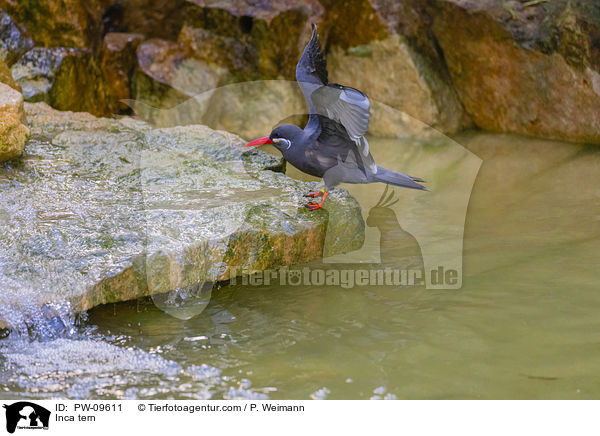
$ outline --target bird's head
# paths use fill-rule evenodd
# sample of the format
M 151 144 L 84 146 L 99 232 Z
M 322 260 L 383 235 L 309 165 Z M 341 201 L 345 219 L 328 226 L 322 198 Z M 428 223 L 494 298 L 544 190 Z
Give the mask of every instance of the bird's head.
M 275 128 L 268 137 L 260 138 L 248 143 L 245 147 L 262 145 L 267 144 L 271 144 L 284 154 L 293 147 L 295 143 L 297 144 L 303 133 L 303 131 L 299 126 L 288 124 L 284 124 Z

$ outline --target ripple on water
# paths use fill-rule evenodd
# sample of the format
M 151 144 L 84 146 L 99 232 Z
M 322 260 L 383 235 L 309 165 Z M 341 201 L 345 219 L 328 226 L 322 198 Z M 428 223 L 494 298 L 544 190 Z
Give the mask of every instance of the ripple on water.
M 227 398 L 268 399 L 267 395 L 250 389 L 251 382 L 245 378 L 240 382 L 230 377 L 223 377 L 220 369 L 206 364 L 183 367 L 175 362 L 137 348 L 114 345 L 101 336 L 70 338 L 60 338 L 44 341 L 32 341 L 21 336 L 11 335 L 0 343 L 0 383 L 5 386 L 5 391 L 0 396 L 31 398 L 110 399 L 165 398 L 216 399 Z
M 314 400 L 323 400 L 327 399 L 327 397 L 331 392 L 327 387 L 323 387 L 310 395 L 310 398 Z

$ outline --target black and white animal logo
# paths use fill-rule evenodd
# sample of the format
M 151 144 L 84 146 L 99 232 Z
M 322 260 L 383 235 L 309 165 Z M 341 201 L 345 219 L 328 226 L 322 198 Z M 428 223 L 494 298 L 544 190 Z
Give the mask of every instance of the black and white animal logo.
M 22 401 L 8 405 L 4 405 L 6 416 L 6 428 L 9 433 L 14 433 L 17 428 L 22 429 L 48 429 L 51 412 L 43 407 L 31 402 Z

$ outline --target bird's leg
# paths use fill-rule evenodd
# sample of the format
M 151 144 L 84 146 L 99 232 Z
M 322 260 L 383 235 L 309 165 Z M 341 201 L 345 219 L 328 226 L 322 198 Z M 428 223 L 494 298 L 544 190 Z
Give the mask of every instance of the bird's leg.
M 328 193 L 324 187 L 322 190 L 317 192 L 319 196 L 320 194 L 324 195 L 320 203 L 311 202 L 305 205 L 305 206 L 311 210 L 315 210 L 321 208 L 324 202 L 328 195 Z
M 304 196 L 306 197 L 318 197 L 322 195 L 324 195 L 325 189 L 326 188 L 324 188 L 319 191 L 315 191 L 309 192 L 309 193 Z

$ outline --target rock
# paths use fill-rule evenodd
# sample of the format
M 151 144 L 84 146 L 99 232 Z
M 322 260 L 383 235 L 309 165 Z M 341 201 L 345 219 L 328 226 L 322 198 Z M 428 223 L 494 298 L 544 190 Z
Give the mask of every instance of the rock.
M 370 126 L 370 132 L 375 135 L 384 136 L 397 136 L 405 132 L 406 123 L 399 123 L 397 113 L 404 112 L 422 123 L 447 133 L 456 133 L 466 124 L 462 107 L 454 90 L 443 81 L 439 73 L 432 69 L 428 61 L 409 46 L 403 38 L 396 34 L 392 34 L 385 39 L 374 41 L 368 44 L 344 50 L 340 47 L 333 47 L 327 57 L 331 81 L 355 87 L 368 95 L 372 103 L 372 112 L 373 122 Z M 385 107 L 394 109 L 397 114 L 385 109 Z
M 138 66 L 132 78 L 132 94 L 133 100 L 159 109 L 174 108 L 186 101 L 186 113 L 179 111 L 176 118 L 170 118 L 177 124 L 193 122 L 203 122 L 205 113 L 211 119 L 215 118 L 213 109 L 220 113 L 222 105 L 239 107 L 240 102 L 223 102 L 210 99 L 218 106 L 207 111 L 206 101 L 197 98 L 197 104 L 188 98 L 205 94 L 201 99 L 209 99 L 207 92 L 231 83 L 248 81 L 261 78 L 271 79 L 282 75 L 281 66 L 285 64 L 288 71 L 286 74 L 293 78 L 296 60 L 288 59 L 291 53 L 286 53 L 286 59 L 279 57 L 276 63 L 270 62 L 280 48 L 269 50 L 278 45 L 269 40 L 256 42 L 251 35 L 235 35 L 240 32 L 236 17 L 222 10 L 223 20 L 234 20 L 235 25 L 229 36 L 220 35 L 215 31 L 189 25 L 184 25 L 177 42 L 155 39 L 143 42 L 137 49 Z M 259 22 L 251 27 L 261 35 L 271 33 L 266 31 L 266 22 Z M 275 19 L 272 25 L 274 35 L 280 35 L 283 21 Z M 189 18 L 199 25 L 207 25 L 199 19 Z M 163 125 L 172 125 L 172 122 L 163 122 L 153 119 Z M 299 56 L 297 43 L 292 52 Z M 237 133 L 241 129 L 234 128 Z M 305 23 L 306 17 L 300 22 Z M 231 118 L 232 113 L 226 115 Z
M 34 102 L 45 101 L 56 108 L 65 110 L 69 109 L 89 112 L 93 114 L 113 114 L 116 110 L 116 100 L 104 82 L 101 70 L 97 65 L 96 60 L 88 50 L 73 48 L 58 47 L 56 48 L 34 48 L 21 57 L 17 63 L 12 67 L 13 76 L 23 89 L 23 94 L 27 102 Z
M 24 97 L 26 101 L 41 101 L 49 98 L 49 94 L 54 82 L 56 71 L 60 65 L 63 58 L 69 54 L 69 49 L 62 48 L 56 49 L 49 49 L 37 48 L 30 51 L 20 59 L 20 61 L 12 67 L 12 75 L 22 88 Z
M 157 82 L 167 85 L 187 95 L 195 95 L 216 87 L 227 72 L 211 64 L 188 57 L 178 44 L 168 41 L 152 39 L 141 44 L 137 51 L 138 65 L 145 74 Z
M 298 11 L 308 17 L 320 17 L 324 12 L 322 4 L 317 0 L 303 0 L 291 2 L 287 0 L 269 0 L 258 2 L 243 0 L 189 0 L 193 3 L 203 8 L 212 8 L 225 10 L 234 15 L 240 17 L 251 17 L 260 20 L 267 21 L 271 21 L 281 14 L 290 11 Z
M 326 42 L 326 47 L 339 47 L 344 50 L 349 48 L 367 44 L 373 41 L 384 39 L 396 31 L 391 26 L 387 26 L 387 17 L 396 2 L 385 1 L 379 14 L 374 7 L 373 2 L 369 0 L 327 0 L 323 1 L 326 10 L 322 24 L 318 29 L 323 42 Z
M 27 127 L 21 123 L 20 117 L 12 113 L 0 112 L 0 162 L 7 160 L 12 159 L 21 155 L 23 151 L 26 137 L 27 137 L 28 131 Z M 0 84 L 0 88 L 2 88 L 6 85 Z
M 15 114 L 24 120 L 26 119 L 24 113 L 23 96 L 17 91 L 13 88 L 4 83 L 0 83 L 2 87 L 2 99 L 0 99 L 0 111 Z
M 216 87 L 219 81 L 219 75 L 227 72 L 216 68 L 212 68 L 205 63 L 189 57 L 180 47 L 177 43 L 163 40 L 154 39 L 142 43 L 137 51 L 137 56 L 139 69 L 136 73 L 134 89 L 137 98 L 150 100 L 157 99 L 161 102 L 158 106 L 165 106 L 164 100 L 178 102 L 188 97 Z M 143 74 L 147 83 L 145 86 L 139 82 L 144 80 L 139 73 Z M 163 94 L 169 95 L 169 99 L 164 99 Z
M 179 45 L 187 56 L 225 69 L 229 71 L 232 77 L 242 80 L 249 80 L 257 76 L 256 66 L 258 53 L 255 47 L 250 44 L 244 42 L 241 38 L 227 37 L 219 35 L 205 29 L 192 27 L 188 25 L 184 25 L 178 38 Z
M 51 47 L 65 47 L 96 48 L 102 33 L 102 0 L 72 1 L 68 0 L 23 1 L 19 0 L 0 0 L 0 8 L 5 10 L 15 21 L 27 29 L 36 46 Z
M 204 105 L 195 104 L 195 99 L 189 98 L 215 88 L 227 75 L 227 71 L 214 65 L 189 57 L 177 43 L 158 39 L 152 39 L 140 44 L 137 50 L 137 66 L 131 80 L 133 100 L 128 104 L 137 111 L 146 106 L 155 109 L 163 109 L 176 107 L 188 100 L 186 113 L 178 112 L 179 118 L 170 120 L 175 123 L 161 123 L 157 120 L 152 121 L 164 125 L 199 123 L 206 109 Z
M 146 38 L 156 38 L 170 40 L 176 39 L 187 14 L 190 4 L 185 0 L 170 0 L 166 1 L 146 0 L 109 0 L 109 4 L 103 11 L 104 31 L 108 33 L 112 32 L 125 33 L 140 33 Z
M 33 48 L 33 42 L 25 33 L 11 18 L 6 12 L 0 10 L 0 60 L 4 61 L 9 66 L 15 63 L 22 54 Z
M 371 115 L 369 127 L 369 132 L 373 135 L 384 138 L 404 138 L 416 135 L 423 138 L 429 137 L 439 131 L 432 128 L 431 124 L 427 124 L 403 111 L 394 108 L 378 101 L 371 101 Z
M 290 123 L 304 126 L 308 119 L 306 102 L 295 81 L 275 80 L 256 81 L 228 84 L 195 96 L 169 108 L 159 108 L 140 101 L 128 101 L 138 118 L 157 126 L 165 127 L 197 123 L 206 125 L 214 129 L 229 131 L 248 139 L 264 136 L 279 124 Z
M 410 132 L 423 131 L 423 123 L 446 133 L 454 133 L 471 124 L 454 89 L 442 55 L 430 30 L 430 20 L 422 2 L 415 0 L 362 0 L 350 2 L 342 0 L 331 0 L 324 3 L 327 11 L 319 29 L 326 52 L 330 81 L 358 88 L 370 97 L 372 104 L 372 122 L 370 126 L 371 133 L 384 136 L 402 136 Z
M 299 4 L 297 8 L 277 1 L 252 6 L 244 2 L 222 2 L 196 1 L 202 11 L 190 9 L 176 43 L 165 41 L 150 41 L 139 46 L 138 57 L 144 76 L 136 75 L 136 99 L 161 109 L 171 108 L 170 112 L 156 111 L 138 104 L 137 113 L 158 125 L 173 125 L 193 121 L 235 132 L 245 137 L 262 134 L 290 115 L 305 114 L 307 108 L 294 87 L 265 84 L 261 86 L 251 85 L 234 86 L 232 82 L 282 78 L 294 79 L 296 63 L 310 35 L 307 29 L 309 21 L 324 19 L 320 30 L 323 48 L 330 47 L 327 56 L 330 80 L 359 88 L 370 96 L 373 103 L 373 121 L 370 132 L 376 135 L 395 136 L 420 132 L 428 125 L 448 133 L 454 133 L 469 123 L 443 63 L 433 48 L 431 56 L 443 67 L 440 73 L 430 57 L 422 56 L 402 37 L 396 33 L 397 23 L 384 21 L 391 5 L 379 4 L 377 12 L 368 1 L 352 3 L 351 7 L 341 2 L 327 5 L 327 14 L 310 2 Z M 358 32 L 347 32 L 344 23 L 352 13 L 366 20 Z M 197 95 L 228 83 L 227 89 L 217 89 L 212 95 L 185 101 L 187 96 Z M 201 80 L 183 80 L 193 67 L 198 73 L 191 76 Z M 226 74 L 214 68 L 230 71 Z
M 304 115 L 307 110 L 305 101 L 295 81 L 270 80 L 235 83 L 222 86 L 197 95 L 171 107 L 162 108 L 137 100 L 127 101 L 138 118 L 157 126 L 166 127 L 190 124 L 204 124 L 214 129 L 229 131 L 248 139 L 266 135 L 278 124 L 286 122 L 304 125 L 308 119 Z
M 27 50 L 12 70 L 28 101 L 43 100 L 60 109 L 85 110 L 101 116 L 126 110 L 119 100 L 136 100 L 164 110 L 186 102 L 191 110 L 177 119 L 179 124 L 193 120 L 216 119 L 203 102 L 187 103 L 188 99 L 227 84 L 259 80 L 294 79 L 295 65 L 310 34 L 310 23 L 317 22 L 329 66 L 330 80 L 358 88 L 367 93 L 373 101 L 372 134 L 397 136 L 421 130 L 424 123 L 450 135 L 474 123 L 483 129 L 584 142 L 600 142 L 600 6 L 597 2 L 492 0 L 302 0 L 294 3 L 287 0 L 175 0 L 170 2 L 147 0 L 93 0 L 89 2 L 54 0 L 43 2 L 0 0 L 0 49 L 0 55 L 10 67 Z M 229 120 L 226 124 L 242 134 L 253 134 L 245 120 L 236 125 Z M 220 102 L 216 111 L 230 118 L 224 107 L 240 108 L 241 101 Z M 7 76 L 0 65 L 0 80 L 11 83 Z M 279 112 L 283 105 L 273 102 L 266 105 Z M 39 47 L 32 50 L 27 31 Z
M 23 98 L 21 94 L 4 83 L 0 83 L 0 162 L 20 156 L 23 151 L 26 138 L 29 133 L 29 129 L 22 123 L 26 120 L 23 108 Z
M 239 137 L 198 125 L 161 129 L 124 117 L 119 120 L 95 118 L 88 114 L 58 112 L 41 103 L 27 105 L 32 134 L 20 166 L 0 167 L 0 183 L 3 195 L 0 211 L 0 317 L 5 325 L 16 327 L 41 314 L 39 307 L 50 302 L 82 311 L 97 305 L 193 287 L 198 284 L 228 279 L 232 273 L 261 270 L 320 258 L 324 253 L 343 253 L 361 247 L 364 235 L 364 225 L 357 202 L 343 190 L 336 190 L 325 209 L 312 214 L 301 205 L 306 201 L 302 195 L 317 184 L 298 181 L 266 168 L 279 166 L 280 159 L 257 150 L 247 151 Z
M 203 123 L 213 128 L 230 131 L 249 139 L 268 135 L 275 126 L 282 123 L 296 123 L 304 128 L 307 118 L 302 117 L 308 110 L 304 98 L 295 81 L 271 80 L 267 81 L 258 81 L 227 85 L 212 92 L 202 119 Z M 295 120 L 289 118 L 297 116 Z
M 437 0 L 432 11 L 434 17 L 433 30 L 443 51 L 456 89 L 465 108 L 479 127 L 496 132 L 512 132 L 548 138 L 582 142 L 600 143 L 600 32 L 600 5 L 593 2 L 570 2 L 564 1 L 520 3 L 516 1 L 500 2 L 492 1 L 478 2 L 467 0 Z
M 175 42 L 157 39 L 152 39 L 141 44 L 137 51 L 138 64 L 141 70 L 150 77 L 160 83 L 167 84 L 171 84 L 177 74 L 178 65 L 185 59 L 185 54 Z
M 107 33 L 104 38 L 102 53 L 101 68 L 102 74 L 107 86 L 111 88 L 113 94 L 118 101 L 131 98 L 130 87 L 131 89 L 130 79 L 136 64 L 136 48 L 143 39 L 143 35 L 136 33 Z M 124 104 L 119 102 L 119 111 L 122 111 L 128 107 Z
M 187 49 L 191 56 L 216 64 L 231 71 L 232 77 L 235 81 L 266 79 L 294 79 L 296 63 L 310 34 L 310 22 L 320 22 L 324 10 L 317 0 L 305 0 L 297 2 L 274 0 L 263 2 L 250 2 L 234 0 L 218 1 L 199 0 L 192 2 L 201 7 L 190 8 L 186 16 L 185 22 L 178 39 Z
M 21 92 L 21 88 L 19 84 L 15 81 L 12 75 L 11 69 L 0 59 L 0 82 L 8 85 L 17 91 Z
M 285 0 L 272 0 L 257 2 L 230 0 L 199 0 L 195 1 L 177 0 L 166 2 L 158 2 L 151 0 L 117 0 L 110 3 L 103 13 L 106 32 L 130 32 L 141 33 L 147 37 L 175 41 L 184 25 L 207 29 L 220 36 L 236 37 L 250 34 L 256 22 L 270 23 L 274 21 L 278 30 L 288 30 L 288 40 L 292 29 L 282 28 L 278 23 L 292 24 L 289 17 L 303 16 L 303 26 L 310 17 L 318 21 L 325 11 L 318 0 L 304 0 L 293 2 Z M 285 35 L 274 34 L 263 36 L 277 39 L 287 44 Z

